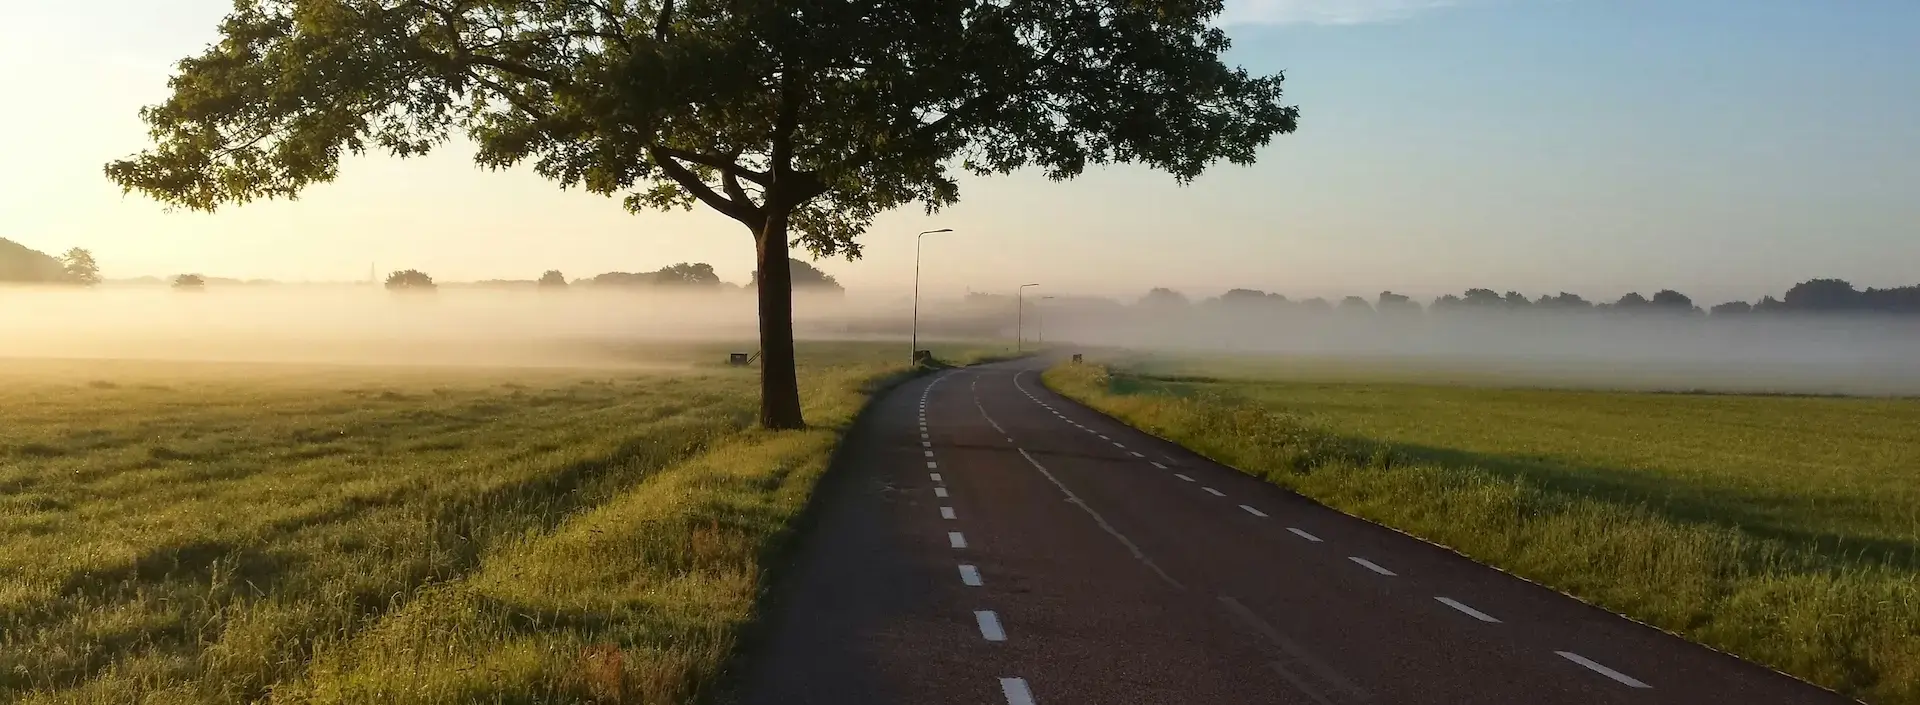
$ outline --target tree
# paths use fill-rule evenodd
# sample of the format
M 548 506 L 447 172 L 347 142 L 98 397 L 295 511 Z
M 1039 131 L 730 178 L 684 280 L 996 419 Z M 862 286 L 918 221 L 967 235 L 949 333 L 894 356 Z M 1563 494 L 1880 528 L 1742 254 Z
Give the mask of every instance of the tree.
M 0 282 L 29 283 L 55 282 L 65 279 L 66 271 L 61 261 L 49 255 L 4 238 L 0 238 Z
M 1543 295 L 1535 302 L 1535 306 L 1554 309 L 1575 310 L 1593 309 L 1593 304 L 1578 295 L 1562 291 L 1553 296 Z
M 563 288 L 567 287 L 568 283 L 564 275 L 558 270 L 546 270 L 536 283 L 540 288 Z
M 1174 310 L 1186 308 L 1189 304 L 1189 299 L 1183 294 L 1170 288 L 1157 287 L 1152 289 L 1141 299 L 1140 304 L 1144 308 L 1164 310 Z
M 1526 308 L 1531 306 L 1531 302 L 1525 295 L 1515 291 L 1509 291 L 1502 297 L 1508 307 L 1515 308 Z
M 1332 310 L 1332 306 L 1326 299 L 1318 297 L 1314 297 L 1300 301 L 1300 306 L 1307 311 L 1317 313 L 1327 312 Z
M 1636 292 L 1630 292 L 1619 299 L 1612 307 L 1617 310 L 1638 310 L 1646 308 L 1650 302 L 1644 297 Z
M 1462 303 L 1468 306 L 1495 308 L 1504 306 L 1507 302 L 1496 292 L 1490 289 L 1480 288 L 1473 288 L 1465 291 Z
M 795 291 L 807 290 L 832 293 L 844 293 L 844 287 L 832 276 L 827 274 L 808 262 L 796 259 L 789 259 L 788 273 L 790 290 Z M 758 288 L 760 279 L 757 272 L 750 277 L 749 286 Z
M 1664 289 L 1657 292 L 1648 303 L 1650 307 L 1664 311 L 1677 312 L 1690 312 L 1694 310 L 1694 306 L 1690 298 L 1676 291 L 1668 289 Z
M 1733 301 L 1713 306 L 1710 310 L 1710 317 L 1737 316 L 1748 314 L 1754 310 L 1753 306 L 1743 301 Z
M 1354 296 L 1348 296 L 1343 298 L 1337 308 L 1341 312 L 1357 314 L 1369 314 L 1374 313 L 1374 309 L 1364 297 Z
M 630 210 L 688 208 L 697 201 L 744 225 L 755 239 L 762 359 L 761 425 L 771 428 L 803 427 L 793 360 L 791 290 L 783 262 L 795 243 L 820 256 L 861 254 L 857 240 L 877 214 L 916 201 L 932 211 L 958 201 L 953 166 L 981 175 L 1034 167 L 1054 180 L 1076 177 L 1090 164 L 1137 162 L 1168 172 L 1183 185 L 1220 160 L 1247 165 L 1273 136 L 1294 131 L 1299 111 L 1282 103 L 1282 76 L 1254 76 L 1220 61 L 1229 39 L 1213 22 L 1221 2 L 1056 3 L 1033 0 L 905 0 L 883 3 L 748 0 L 717 2 L 558 0 L 245 0 L 220 24 L 220 41 L 181 63 L 168 100 L 141 113 L 157 143 L 147 151 L 105 167 L 112 180 L 174 205 L 203 210 L 260 198 L 294 197 L 310 184 L 335 179 L 341 155 L 379 148 L 401 157 L 425 153 L 462 128 L 484 167 L 501 168 L 530 160 L 543 177 L 605 195 L 625 192 Z
M 205 284 L 205 280 L 201 275 L 189 273 L 176 276 L 173 280 L 171 285 L 175 290 L 192 291 L 200 291 L 204 290 Z
M 97 263 L 89 250 L 76 247 L 67 251 L 62 258 L 65 282 L 85 286 L 94 286 L 102 281 Z
M 385 288 L 394 291 L 432 291 L 437 288 L 431 277 L 425 273 L 411 269 L 392 272 L 385 282 Z
M 1860 294 L 1850 282 L 1838 279 L 1814 279 L 1796 285 L 1783 295 L 1783 302 L 1788 308 L 1803 311 L 1839 311 L 1857 308 L 1860 303 Z

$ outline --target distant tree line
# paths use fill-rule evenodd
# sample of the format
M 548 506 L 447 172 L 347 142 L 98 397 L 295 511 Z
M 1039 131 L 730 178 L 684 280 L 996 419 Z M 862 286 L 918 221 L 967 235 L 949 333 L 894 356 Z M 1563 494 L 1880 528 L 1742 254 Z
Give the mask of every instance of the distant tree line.
M 1430 312 L 1513 310 L 1594 311 L 1723 317 L 1773 313 L 1804 313 L 1809 314 L 1862 313 L 1920 315 L 1920 285 L 1886 289 L 1868 288 L 1862 291 L 1842 279 L 1814 279 L 1792 286 L 1781 299 L 1767 296 L 1756 302 L 1732 301 L 1702 309 L 1688 296 L 1672 289 L 1657 290 L 1650 298 L 1634 291 L 1611 302 L 1592 302 L 1576 294 L 1564 292 L 1531 298 L 1519 292 L 1476 288 L 1436 298 L 1423 309 Z M 1284 295 L 1249 289 L 1233 289 L 1196 305 L 1240 310 L 1289 308 L 1298 310 L 1393 314 L 1420 313 L 1424 307 L 1407 296 L 1384 290 L 1372 302 L 1360 296 L 1348 296 L 1335 303 L 1319 297 L 1291 301 Z M 1178 309 L 1192 305 L 1182 293 L 1166 288 L 1152 288 L 1137 302 L 1140 308 L 1150 310 Z
M 101 282 L 98 264 L 91 252 L 83 248 L 71 248 L 58 259 L 5 238 L 0 238 L 0 283 L 36 283 L 93 286 Z

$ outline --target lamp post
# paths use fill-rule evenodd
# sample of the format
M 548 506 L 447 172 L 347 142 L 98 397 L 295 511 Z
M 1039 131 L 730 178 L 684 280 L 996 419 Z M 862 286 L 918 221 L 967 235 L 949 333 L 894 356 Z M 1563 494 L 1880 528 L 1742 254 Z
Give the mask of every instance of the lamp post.
M 944 228 L 921 232 L 916 237 L 916 248 L 912 334 L 910 348 L 909 367 L 917 364 L 917 354 L 918 350 L 917 337 L 917 315 L 919 291 L 921 243 L 926 234 L 953 232 L 951 229 Z
M 1036 321 L 1038 337 L 1038 346 L 1044 349 L 1044 321 L 1043 310 L 1040 304 L 1036 304 Z M 1051 300 L 1057 297 L 1052 296 L 1042 296 L 1039 301 Z
M 1039 286 L 1037 283 L 1022 284 L 1017 288 L 1016 303 L 1017 315 L 1016 336 L 1017 340 L 1016 345 L 1016 353 L 1021 352 L 1024 341 L 1024 336 L 1023 319 L 1024 313 L 1023 296 L 1025 288 Z

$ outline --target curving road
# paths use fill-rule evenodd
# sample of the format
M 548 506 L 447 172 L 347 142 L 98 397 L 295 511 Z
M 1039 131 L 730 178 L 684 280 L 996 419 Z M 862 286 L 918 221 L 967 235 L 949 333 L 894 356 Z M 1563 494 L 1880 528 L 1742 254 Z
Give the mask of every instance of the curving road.
M 943 372 L 894 389 L 863 419 L 815 498 L 814 521 L 777 590 L 764 632 L 750 652 L 737 701 L 756 704 L 975 703 L 1279 703 L 1313 705 L 1448 703 L 1850 703 L 1832 693 L 1626 620 L 1387 529 L 1344 515 L 1122 425 L 1043 389 L 1032 360 Z

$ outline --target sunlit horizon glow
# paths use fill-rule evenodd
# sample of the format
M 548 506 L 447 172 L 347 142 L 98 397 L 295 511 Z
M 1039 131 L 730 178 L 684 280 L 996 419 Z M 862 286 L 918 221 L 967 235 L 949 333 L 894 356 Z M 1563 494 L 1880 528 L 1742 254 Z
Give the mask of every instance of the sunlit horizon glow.
M 1397 291 L 1422 299 L 1475 286 L 1537 295 L 1567 290 L 1598 301 L 1674 287 L 1703 305 L 1778 293 L 1809 277 L 1842 277 L 1864 287 L 1914 284 L 1920 217 L 1920 51 L 1904 40 L 1920 30 L 1920 5 L 1863 2 L 1827 10 L 1809 3 L 1708 1 L 1631 7 L 1592 0 L 1369 1 L 1253 0 L 1231 3 L 1222 21 L 1237 41 L 1232 59 L 1256 72 L 1287 71 L 1289 99 L 1304 111 L 1300 133 L 1279 138 L 1253 168 L 1219 167 L 1186 188 L 1144 169 L 1116 166 L 1058 185 L 1031 173 L 963 181 L 961 204 L 931 217 L 912 207 L 883 216 L 866 238 L 867 259 L 819 263 L 851 290 L 888 295 L 911 287 L 914 234 L 946 227 L 957 233 L 927 240 L 923 292 L 944 298 L 1041 281 L 1044 292 L 1133 298 L 1157 285 L 1204 297 L 1236 286 L 1325 298 Z M 460 139 L 427 158 L 403 161 L 376 155 L 347 161 L 338 180 L 291 202 L 263 202 L 207 214 L 168 212 L 146 197 L 121 195 L 99 167 L 146 144 L 137 109 L 164 97 L 172 62 L 211 41 L 226 0 L 155 4 L 108 0 L 81 8 L 42 3 L 9 11 L 9 26 L 32 29 L 0 45 L 6 66 L 0 94 L 34 97 L 0 117 L 0 236 L 52 254 L 76 245 L 93 249 L 110 279 L 194 272 L 223 277 L 319 281 L 364 280 L 367 270 L 422 269 L 442 280 L 531 279 L 552 268 L 576 278 L 704 260 L 735 284 L 748 281 L 752 251 L 745 229 L 709 211 L 630 215 L 615 200 L 557 188 L 526 170 L 477 170 Z

